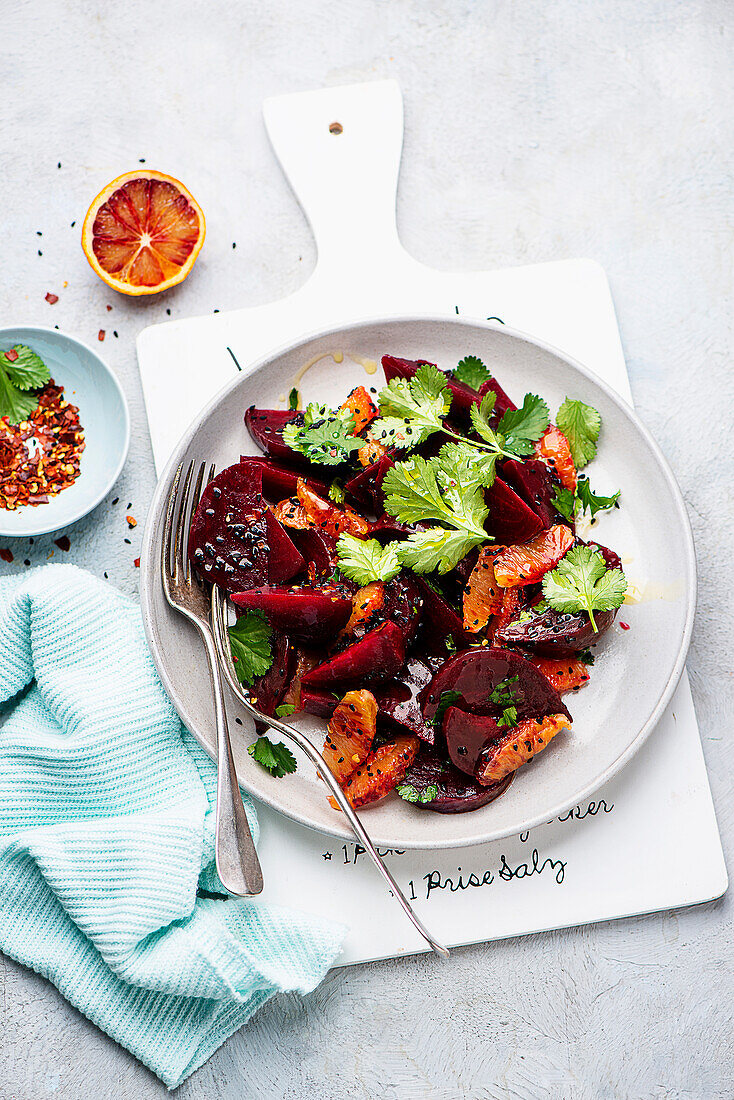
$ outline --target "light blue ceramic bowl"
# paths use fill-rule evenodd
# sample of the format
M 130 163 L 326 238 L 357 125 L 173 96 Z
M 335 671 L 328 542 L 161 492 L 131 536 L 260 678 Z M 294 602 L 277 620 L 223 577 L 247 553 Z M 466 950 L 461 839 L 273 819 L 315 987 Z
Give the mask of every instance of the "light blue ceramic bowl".
M 104 498 L 119 476 L 127 455 L 130 437 L 130 418 L 125 396 L 114 374 L 94 350 L 82 343 L 53 329 L 20 326 L 0 328 L 0 351 L 18 344 L 27 345 L 39 354 L 49 368 L 54 382 L 64 386 L 66 400 L 79 407 L 80 422 L 85 432 L 86 445 L 81 457 L 80 474 L 72 485 L 42 505 L 21 507 L 14 511 L 0 509 L 0 536 L 33 536 L 55 531 L 77 521 L 88 513 Z

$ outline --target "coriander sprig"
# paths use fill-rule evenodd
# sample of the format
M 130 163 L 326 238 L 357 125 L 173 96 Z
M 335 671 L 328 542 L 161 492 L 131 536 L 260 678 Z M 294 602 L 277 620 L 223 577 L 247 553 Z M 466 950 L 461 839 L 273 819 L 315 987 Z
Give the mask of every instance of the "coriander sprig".
M 380 392 L 377 399 L 381 415 L 370 427 L 367 434 L 370 439 L 387 447 L 393 446 L 403 449 L 410 449 L 419 445 L 436 432 L 443 430 L 443 420 L 451 407 L 451 394 L 446 384 L 446 378 L 438 368 L 430 364 L 425 364 L 419 367 L 412 379 L 394 378 Z
M 549 606 L 559 611 L 568 613 L 587 612 L 593 629 L 597 630 L 594 612 L 616 609 L 623 603 L 627 588 L 627 582 L 622 569 L 608 569 L 601 553 L 587 546 L 578 546 L 568 551 L 553 571 L 545 574 L 542 584 L 544 598 Z
M 490 540 L 483 526 L 489 513 L 480 484 L 461 486 L 461 466 L 452 455 L 445 455 L 443 448 L 438 457 L 428 460 L 415 456 L 392 467 L 385 476 L 382 487 L 385 498 L 385 510 L 403 523 L 433 523 L 439 525 L 412 532 L 396 549 L 401 562 L 420 574 L 437 570 L 443 574 L 455 566 L 471 549 Z
M 263 614 L 258 611 L 248 611 L 239 617 L 236 623 L 228 628 L 228 632 L 232 657 L 237 677 L 241 683 L 252 685 L 255 679 L 265 674 L 272 665 L 273 657 L 271 642 L 272 631 Z
M 337 541 L 338 567 L 343 575 L 363 586 L 376 581 L 388 581 L 395 577 L 402 568 L 395 543 L 389 543 L 384 547 L 375 539 L 362 540 L 348 534 L 342 534 Z
M 352 452 L 364 446 L 365 440 L 354 435 L 355 424 L 353 414 L 349 409 L 340 408 L 336 410 L 311 402 L 302 413 L 303 421 L 299 419 L 284 426 L 282 433 L 284 442 L 294 450 L 304 455 L 311 461 L 325 465 L 338 465 L 346 461 Z

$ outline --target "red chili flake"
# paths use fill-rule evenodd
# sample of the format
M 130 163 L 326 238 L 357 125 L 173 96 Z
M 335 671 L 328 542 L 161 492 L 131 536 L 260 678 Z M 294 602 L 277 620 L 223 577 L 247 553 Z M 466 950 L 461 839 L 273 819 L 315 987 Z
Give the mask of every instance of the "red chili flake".
M 112 310 L 113 307 L 109 304 L 107 304 L 106 307 L 106 309 L 108 312 Z
M 100 329 L 98 333 L 98 339 L 100 342 L 104 341 L 105 337 L 105 331 L 104 329 Z
M 140 566 L 140 559 L 139 557 L 135 559 L 134 560 L 134 566 L 137 568 L 141 567 Z
M 14 556 L 11 550 L 7 548 L 0 548 L 0 559 L 8 563 L 12 563 L 14 559 Z
M 69 552 L 71 544 L 68 535 L 64 535 L 54 540 L 55 545 L 61 550 L 65 552 Z
M 129 528 L 132 529 L 137 526 L 137 520 L 131 515 L 127 515 L 126 518 Z
M 59 300 L 57 295 L 50 292 L 46 292 L 45 299 L 50 305 L 56 304 Z
M 24 505 L 36 506 L 44 503 L 75 481 L 80 471 L 80 457 L 85 447 L 84 432 L 78 419 L 78 409 L 63 398 L 63 387 L 56 385 L 52 378 L 38 394 L 38 404 L 28 419 L 17 425 L 10 424 L 7 417 L 0 418 L 0 509 L 13 510 Z
M 14 348 L 8 350 L 4 353 L 7 360 L 13 362 L 17 360 L 20 354 Z
M 630 625 L 628 623 L 620 621 L 620 627 L 625 631 L 630 629 Z

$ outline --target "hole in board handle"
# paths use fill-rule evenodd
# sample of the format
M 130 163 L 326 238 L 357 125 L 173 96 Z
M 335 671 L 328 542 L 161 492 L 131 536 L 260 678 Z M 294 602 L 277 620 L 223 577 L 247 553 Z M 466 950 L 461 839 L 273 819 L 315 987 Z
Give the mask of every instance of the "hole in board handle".
M 329 126 L 329 131 L 331 134 L 338 135 L 343 132 L 343 126 L 337 121 L 333 121 Z

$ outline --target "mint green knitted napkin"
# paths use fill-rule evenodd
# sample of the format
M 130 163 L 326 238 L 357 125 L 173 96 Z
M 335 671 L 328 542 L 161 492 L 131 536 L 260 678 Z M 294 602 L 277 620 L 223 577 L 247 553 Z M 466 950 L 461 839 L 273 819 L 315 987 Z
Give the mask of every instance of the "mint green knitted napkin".
M 176 1087 L 278 990 L 310 991 L 320 982 L 339 951 L 345 928 L 301 913 L 249 901 L 201 897 L 198 892 L 223 892 L 212 863 L 216 770 L 177 717 L 160 684 L 146 646 L 138 608 L 109 585 L 70 565 L 49 566 L 0 580 L 0 704 L 13 700 L 0 734 L 0 950 L 49 979 L 89 1019 L 135 1055 L 170 1087 Z M 246 799 L 249 820 L 257 828 L 253 805 Z

